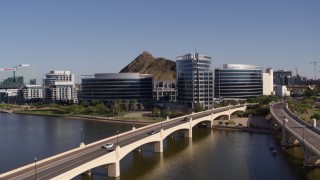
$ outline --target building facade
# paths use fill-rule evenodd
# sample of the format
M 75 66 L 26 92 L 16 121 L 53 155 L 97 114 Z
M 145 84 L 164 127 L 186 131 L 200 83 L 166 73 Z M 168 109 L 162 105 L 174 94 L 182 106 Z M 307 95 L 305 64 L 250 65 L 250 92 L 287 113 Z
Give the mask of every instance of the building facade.
M 18 97 L 19 101 L 24 103 L 35 102 L 42 102 L 44 97 L 44 89 L 42 85 L 25 85 L 19 90 Z
M 214 97 L 213 92 L 213 72 L 211 64 L 212 58 L 208 56 L 197 53 L 190 53 L 185 55 L 177 57 L 176 62 L 176 66 L 178 98 L 178 102 L 181 104 L 186 104 L 193 108 L 196 103 L 199 103 L 204 108 L 208 109 L 213 107 L 213 101 Z
M 274 81 L 273 74 L 273 69 L 271 68 L 267 68 L 265 73 L 263 73 L 263 95 L 274 95 L 274 86 L 273 79 Z
M 276 85 L 275 88 L 275 95 L 278 96 L 290 96 L 290 91 L 288 91 L 287 87 L 283 85 Z
M 42 81 L 45 87 L 45 100 L 48 102 L 67 102 L 78 103 L 77 94 L 77 90 L 75 87 L 75 76 L 69 71 L 50 71 L 50 73 L 46 74 L 46 78 Z
M 251 65 L 237 64 L 224 64 L 222 68 L 215 68 L 215 98 L 238 99 L 243 99 L 252 98 L 263 95 L 263 71 L 262 67 L 255 66 Z
M 174 81 L 153 81 L 153 101 L 168 102 L 176 102 L 177 98 L 176 82 Z
M 126 101 L 136 100 L 143 105 L 147 105 L 152 102 L 152 75 L 147 74 L 131 73 L 100 73 L 92 75 L 82 76 L 82 100 L 91 102 L 96 100 L 104 102 L 106 104 L 112 104 L 116 100 L 121 100 L 123 104 Z
M 291 80 L 292 76 L 292 72 L 291 71 L 283 70 L 276 70 L 278 71 L 274 71 L 274 84 L 277 85 L 288 85 L 292 84 Z

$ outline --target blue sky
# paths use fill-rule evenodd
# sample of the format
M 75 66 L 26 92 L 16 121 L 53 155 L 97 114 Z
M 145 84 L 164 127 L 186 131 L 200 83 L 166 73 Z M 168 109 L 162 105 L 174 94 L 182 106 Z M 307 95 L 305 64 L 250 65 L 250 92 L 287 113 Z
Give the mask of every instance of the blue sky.
M 21 64 L 29 64 L 35 67 L 39 78 L 51 70 L 71 70 L 78 78 L 82 75 L 107 72 L 118 72 L 146 49 L 156 57 L 162 57 L 174 60 L 177 56 L 196 51 L 213 57 L 213 66 L 217 67 L 227 63 L 250 64 L 261 66 L 265 68 L 271 67 L 277 70 L 282 69 L 293 70 L 297 68 L 300 75 L 313 78 L 314 74 L 312 61 L 319 61 L 317 68 L 320 72 L 320 0 L 223 0 L 219 1 L 211 0 L 91 0 L 0 0 L 0 67 L 11 67 Z M 319 71 L 316 77 L 320 77 Z

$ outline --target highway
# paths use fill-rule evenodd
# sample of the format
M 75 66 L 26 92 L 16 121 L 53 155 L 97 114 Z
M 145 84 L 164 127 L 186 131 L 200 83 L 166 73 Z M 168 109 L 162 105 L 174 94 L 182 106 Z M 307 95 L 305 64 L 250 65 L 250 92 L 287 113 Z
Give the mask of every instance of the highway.
M 162 121 L 162 123 L 151 125 L 147 127 L 137 129 L 124 134 L 119 134 L 117 138 L 117 136 L 113 136 L 112 138 L 97 144 L 94 146 L 89 146 L 53 159 L 42 163 L 37 163 L 36 166 L 32 166 L 26 169 L 20 170 L 15 173 L 2 178 L 3 179 L 26 179 L 30 180 L 39 179 L 49 179 L 68 171 L 84 163 L 102 156 L 109 152 L 105 149 L 100 148 L 102 145 L 108 143 L 113 143 L 115 148 L 118 144 L 121 147 L 125 147 L 125 146 L 149 136 L 148 132 L 154 130 L 158 132 L 163 128 L 164 130 L 175 126 L 184 123 L 188 123 L 188 121 L 183 121 L 184 117 L 180 117 L 170 121 Z M 229 107 L 218 109 L 209 111 L 205 111 L 200 113 L 195 114 L 191 114 L 187 117 L 192 117 L 192 119 L 195 119 L 210 115 L 212 113 L 216 113 L 224 111 L 229 109 Z M 233 107 L 238 107 L 237 105 Z

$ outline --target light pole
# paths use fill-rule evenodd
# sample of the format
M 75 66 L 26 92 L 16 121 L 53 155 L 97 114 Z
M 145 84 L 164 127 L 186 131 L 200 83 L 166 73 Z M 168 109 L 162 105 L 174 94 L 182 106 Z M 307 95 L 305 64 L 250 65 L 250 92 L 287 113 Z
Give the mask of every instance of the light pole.
M 118 135 L 119 131 L 117 129 L 117 147 L 118 145 Z
M 83 129 L 82 128 L 80 129 L 81 135 L 81 140 L 80 144 L 84 143 L 83 142 Z
M 35 156 L 34 160 L 35 172 L 35 180 L 37 180 L 37 167 L 36 162 L 37 164 L 37 158 Z

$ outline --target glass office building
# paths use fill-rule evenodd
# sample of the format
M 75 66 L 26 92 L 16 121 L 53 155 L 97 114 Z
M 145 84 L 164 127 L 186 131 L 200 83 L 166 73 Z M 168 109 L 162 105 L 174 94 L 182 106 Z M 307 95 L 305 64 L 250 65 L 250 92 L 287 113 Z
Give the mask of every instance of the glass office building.
M 177 57 L 176 62 L 177 83 L 178 97 L 178 102 L 182 104 L 187 104 L 191 107 L 194 107 L 194 104 L 199 103 L 205 108 L 208 109 L 213 107 L 213 72 L 211 64 L 212 58 L 208 56 L 197 53 L 190 53 L 185 55 Z
M 112 104 L 116 100 L 122 100 L 122 102 L 129 100 L 136 100 L 140 103 L 145 104 L 152 102 L 152 90 L 153 86 L 152 81 L 152 76 L 148 74 L 130 73 L 100 73 L 94 75 L 86 76 L 82 76 L 82 99 L 90 102 L 96 100 L 102 101 L 107 104 Z
M 223 64 L 223 68 L 219 68 L 215 69 L 215 89 L 214 87 L 215 94 L 215 98 L 245 99 L 260 96 L 263 94 L 263 71 L 262 67 L 255 66 L 251 65 L 235 64 Z
M 27 64 L 22 64 L 13 68 L 0 68 L 0 89 L 17 89 L 23 87 L 23 85 L 37 84 L 36 83 L 35 71 L 34 68 Z

